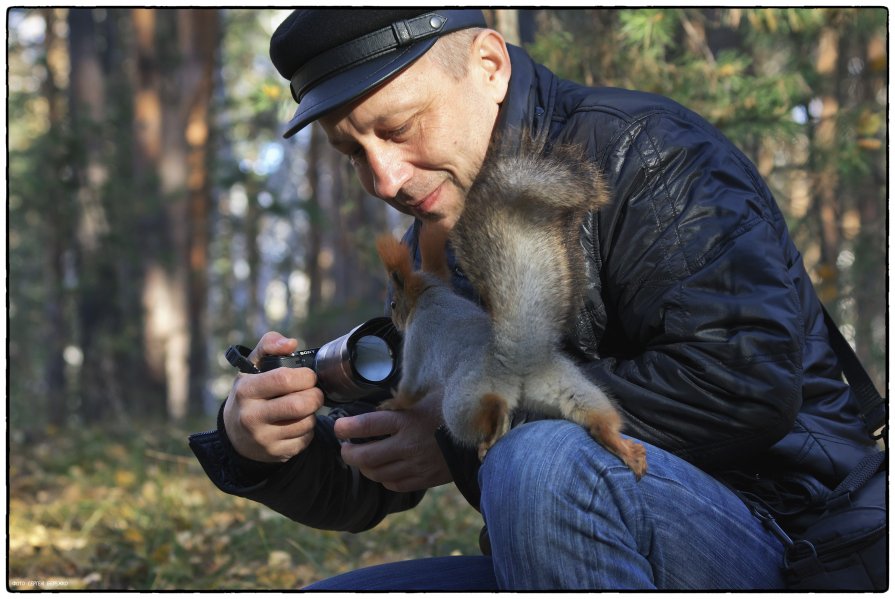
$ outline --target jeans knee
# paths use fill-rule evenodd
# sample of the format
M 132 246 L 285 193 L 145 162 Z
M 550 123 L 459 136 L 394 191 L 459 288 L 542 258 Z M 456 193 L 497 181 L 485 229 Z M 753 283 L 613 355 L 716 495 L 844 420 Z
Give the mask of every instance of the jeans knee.
M 605 528 L 604 519 L 619 521 L 617 501 L 620 494 L 614 489 L 617 485 L 608 474 L 611 470 L 620 471 L 626 466 L 595 442 L 581 426 L 564 420 L 546 420 L 528 423 L 512 430 L 494 445 L 486 456 L 479 474 L 481 493 L 481 509 L 486 525 L 498 581 L 509 587 L 532 585 L 543 588 L 561 588 L 563 577 L 570 573 L 554 566 L 571 563 L 584 552 L 592 550 L 591 544 L 596 531 Z M 536 572 L 537 580 L 528 578 Z
M 482 510 L 490 529 L 504 514 L 511 513 L 507 522 L 525 522 L 526 526 L 551 526 L 550 515 L 562 513 L 554 509 L 544 509 L 545 505 L 567 504 L 571 507 L 589 499 L 582 496 L 582 486 L 587 484 L 599 486 L 598 480 L 605 467 L 599 464 L 600 451 L 594 451 L 595 444 L 584 429 L 578 425 L 564 420 L 543 420 L 525 424 L 511 430 L 490 449 L 483 463 L 479 476 L 482 498 Z

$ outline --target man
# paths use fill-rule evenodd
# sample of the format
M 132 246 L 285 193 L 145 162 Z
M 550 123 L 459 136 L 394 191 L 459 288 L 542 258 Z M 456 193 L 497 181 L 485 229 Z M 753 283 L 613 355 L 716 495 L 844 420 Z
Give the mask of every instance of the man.
M 286 136 L 318 119 L 332 144 L 350 158 L 366 190 L 418 220 L 405 239 L 416 251 L 420 219 L 452 227 L 492 139 L 511 147 L 525 134 L 548 144 L 577 143 L 602 167 L 614 196 L 613 204 L 585 220 L 581 231 L 590 287 L 575 331 L 568 331 L 568 351 L 581 360 L 581 368 L 616 398 L 630 435 L 647 444 L 649 472 L 640 481 L 576 425 L 523 413 L 480 465 L 473 453 L 455 447 L 441 425 L 439 397 L 431 396 L 407 412 L 371 412 L 337 418 L 314 416 L 323 400 L 309 369 L 285 369 L 238 377 L 218 419 L 218 431 L 193 437 L 193 448 L 212 480 L 224 491 L 257 500 L 308 526 L 355 531 L 369 529 L 390 513 L 414 507 L 426 489 L 452 480 L 485 518 L 484 555 L 414 561 L 371 568 L 322 582 L 317 589 L 762 589 L 782 587 L 782 542 L 759 522 L 731 488 L 765 499 L 793 530 L 805 524 L 800 517 L 820 489 L 834 487 L 873 447 L 863 432 L 856 405 L 829 344 L 821 308 L 773 198 L 750 162 L 703 119 L 663 97 L 616 89 L 590 89 L 559 79 L 485 26 L 480 10 L 325 10 L 297 10 L 275 31 L 270 55 L 300 104 Z M 294 352 L 297 341 L 268 332 L 249 358 Z M 457 271 L 454 287 L 470 295 L 469 283 Z M 387 438 L 359 445 L 339 441 L 383 435 Z

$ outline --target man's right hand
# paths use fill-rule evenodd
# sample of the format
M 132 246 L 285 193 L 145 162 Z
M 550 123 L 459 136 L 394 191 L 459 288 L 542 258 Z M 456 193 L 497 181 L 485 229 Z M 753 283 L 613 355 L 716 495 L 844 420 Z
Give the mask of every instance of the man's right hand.
M 310 368 L 291 368 L 284 367 L 257 374 L 238 374 L 225 405 L 223 417 L 226 434 L 235 450 L 244 457 L 261 462 L 284 462 L 304 450 L 313 438 L 316 412 L 323 404 L 323 392 L 316 386 L 316 374 Z M 285 355 L 297 350 L 297 340 L 284 337 L 274 331 L 264 335 L 247 358 L 257 365 L 262 357 L 268 355 Z

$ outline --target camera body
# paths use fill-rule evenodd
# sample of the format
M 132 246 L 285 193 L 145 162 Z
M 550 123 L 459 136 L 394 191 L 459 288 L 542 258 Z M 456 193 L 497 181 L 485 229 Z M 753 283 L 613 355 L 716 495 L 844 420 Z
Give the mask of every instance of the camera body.
M 300 350 L 286 356 L 266 356 L 261 359 L 257 370 L 264 372 L 281 367 L 298 368 L 305 367 L 313 369 L 317 375 L 319 388 L 323 391 L 325 405 L 332 407 L 361 400 L 376 404 L 390 397 L 400 378 L 401 336 L 389 317 L 378 317 L 367 321 L 344 335 L 317 348 Z
M 285 356 L 266 356 L 261 359 L 259 369 L 262 373 L 279 367 L 299 368 L 306 367 L 316 370 L 316 356 L 320 348 L 301 350 Z

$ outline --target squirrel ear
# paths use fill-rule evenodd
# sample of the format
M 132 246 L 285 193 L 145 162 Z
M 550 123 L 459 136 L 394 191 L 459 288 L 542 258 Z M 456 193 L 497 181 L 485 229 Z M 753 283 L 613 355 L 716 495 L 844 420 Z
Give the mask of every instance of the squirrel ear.
M 451 283 L 451 274 L 447 263 L 446 248 L 450 231 L 439 224 L 423 221 L 419 238 L 422 270 L 433 274 L 447 283 Z
M 376 241 L 376 248 L 381 260 L 390 276 L 400 288 L 403 288 L 405 279 L 412 274 L 412 268 L 409 248 L 392 236 L 386 234 L 378 237 Z
M 397 271 L 390 271 L 390 277 L 395 286 L 398 291 L 403 291 L 405 284 L 404 280 Z

